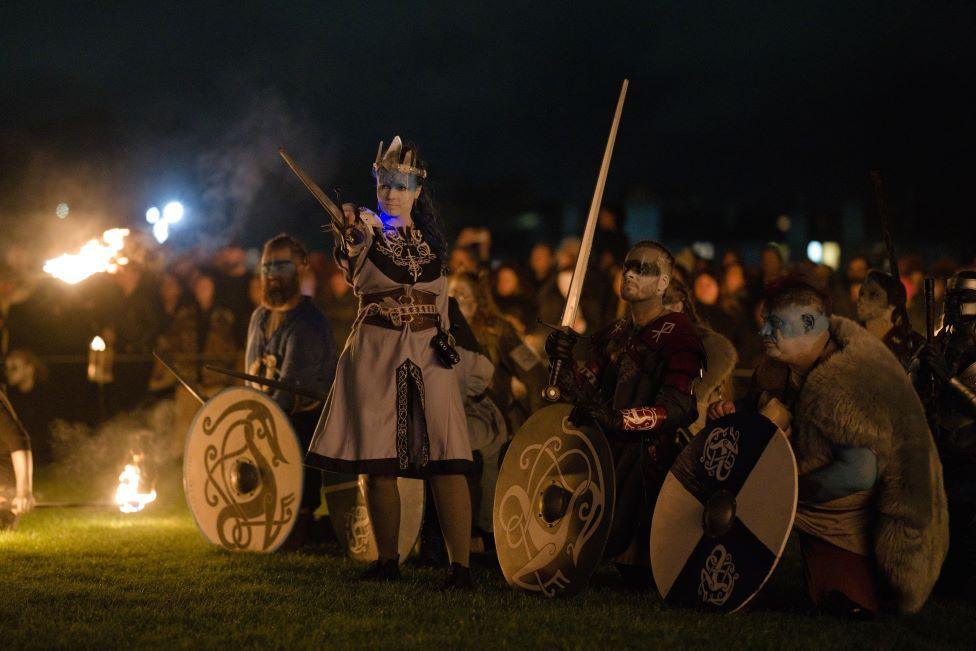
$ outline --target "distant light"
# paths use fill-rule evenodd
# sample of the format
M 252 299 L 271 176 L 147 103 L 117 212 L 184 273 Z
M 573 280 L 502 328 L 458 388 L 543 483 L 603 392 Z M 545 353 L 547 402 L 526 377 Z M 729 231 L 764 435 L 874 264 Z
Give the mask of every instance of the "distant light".
M 163 212 L 163 217 L 168 223 L 173 224 L 178 222 L 184 216 L 184 207 L 179 201 L 173 201 L 165 205 Z
M 839 268 L 841 255 L 841 250 L 840 245 L 836 242 L 827 241 L 823 243 L 823 264 L 835 270 Z
M 146 212 L 146 219 L 149 224 L 156 224 L 159 220 L 161 215 L 159 209 L 155 206 L 151 206 Z
M 710 261 L 715 259 L 715 247 L 712 242 L 702 241 L 692 243 L 692 249 L 698 257 Z
M 789 216 L 785 214 L 780 214 L 776 221 L 776 226 L 778 230 L 785 233 L 790 230 L 791 226 L 791 220 Z
M 817 264 L 823 263 L 824 253 L 824 248 L 822 243 L 818 241 L 809 241 L 807 248 L 807 256 L 809 260 Z
M 106 344 L 104 340 L 99 336 L 95 336 L 91 342 L 90 347 L 91 350 L 97 352 L 102 352 L 106 350 Z
M 152 228 L 153 234 L 158 243 L 162 244 L 168 239 L 169 233 L 169 223 L 164 220 L 155 223 Z
M 56 209 L 56 216 L 60 219 L 64 219 L 68 216 L 69 212 L 69 207 L 67 203 L 59 203 Z

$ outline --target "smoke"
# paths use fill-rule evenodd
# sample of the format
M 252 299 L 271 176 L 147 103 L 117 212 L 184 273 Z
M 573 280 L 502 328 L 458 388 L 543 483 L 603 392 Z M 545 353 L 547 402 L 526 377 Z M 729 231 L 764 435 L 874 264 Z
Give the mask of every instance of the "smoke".
M 250 98 L 241 113 L 229 121 L 216 142 L 197 156 L 198 177 L 203 185 L 201 198 L 207 222 L 201 233 L 210 241 L 202 244 L 220 245 L 239 237 L 244 230 L 260 196 L 272 179 L 289 173 L 276 151 L 283 146 L 300 161 L 316 164 L 315 173 L 330 174 L 336 157 L 333 152 L 321 146 L 322 134 L 305 112 L 291 107 L 279 93 L 273 90 L 249 94 Z
M 119 474 L 134 453 L 144 453 L 146 474 L 156 478 L 160 472 L 174 466 L 176 455 L 172 443 L 174 404 L 172 400 L 162 400 L 149 407 L 117 415 L 94 429 L 84 424 L 57 420 L 51 426 L 53 461 L 45 472 L 53 480 L 51 490 L 59 498 L 70 501 L 97 501 L 110 500 L 118 483 Z

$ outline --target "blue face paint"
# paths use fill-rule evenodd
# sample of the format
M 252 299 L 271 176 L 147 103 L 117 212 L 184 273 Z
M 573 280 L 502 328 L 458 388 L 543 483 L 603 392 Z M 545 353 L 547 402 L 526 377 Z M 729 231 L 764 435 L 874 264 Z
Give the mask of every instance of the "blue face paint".
M 813 306 L 786 305 L 764 313 L 763 324 L 759 333 L 766 348 L 767 355 L 788 363 L 805 355 L 817 342 L 829 327 L 829 320 Z

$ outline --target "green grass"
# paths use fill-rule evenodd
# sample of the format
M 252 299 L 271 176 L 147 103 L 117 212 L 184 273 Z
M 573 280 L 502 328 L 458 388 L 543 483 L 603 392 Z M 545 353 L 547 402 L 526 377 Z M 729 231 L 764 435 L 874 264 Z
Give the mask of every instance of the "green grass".
M 807 615 L 798 563 L 792 551 L 749 613 L 721 617 L 666 608 L 656 596 L 628 593 L 618 588 L 613 570 L 600 570 L 589 590 L 573 599 L 548 601 L 509 590 L 499 571 L 486 564 L 474 567 L 477 589 L 472 594 L 443 594 L 436 590 L 444 572 L 406 566 L 404 583 L 393 585 L 362 584 L 355 580 L 362 567 L 338 556 L 336 548 L 324 547 L 308 553 L 249 555 L 227 553 L 209 546 L 198 533 L 182 501 L 176 481 L 162 485 L 160 501 L 139 514 L 125 516 L 106 509 L 42 509 L 22 519 L 18 531 L 0 533 L 0 648 L 114 648 L 118 647 L 217 648 L 507 647 L 606 649 L 626 647 L 715 648 L 742 647 L 783 648 L 973 647 L 976 631 L 976 609 L 952 602 L 933 601 L 916 617 L 887 616 L 864 625 Z

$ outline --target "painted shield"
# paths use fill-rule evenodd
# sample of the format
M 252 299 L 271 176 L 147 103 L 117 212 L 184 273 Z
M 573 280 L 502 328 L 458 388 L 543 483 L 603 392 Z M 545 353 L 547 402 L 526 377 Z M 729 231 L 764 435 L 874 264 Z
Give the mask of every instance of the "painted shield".
M 211 543 L 232 551 L 273 552 L 284 543 L 294 526 L 302 494 L 303 476 L 303 453 L 289 420 L 276 403 L 265 394 L 246 387 L 234 387 L 223 390 L 205 403 L 196 414 L 188 432 L 184 453 L 183 480 L 187 502 L 198 528 Z
M 325 497 L 332 524 L 338 539 L 344 546 L 348 555 L 355 560 L 369 562 L 376 560 L 378 556 L 373 529 L 371 523 L 366 500 L 367 488 L 365 475 L 352 475 L 327 472 L 325 476 Z M 400 562 L 403 563 L 413 550 L 419 537 L 424 515 L 425 501 L 424 481 L 402 477 L 397 479 L 401 505 L 401 512 L 398 547 Z
M 555 404 L 538 410 L 522 425 L 507 451 L 496 485 L 493 510 L 494 535 L 498 559 L 506 579 L 513 587 L 551 597 L 572 595 L 584 588 L 603 555 L 613 517 L 615 497 L 614 470 L 610 448 L 602 432 L 590 426 L 578 427 L 568 419 L 573 405 Z
M 655 507 L 650 538 L 652 570 L 659 592 L 668 603 L 718 612 L 733 612 L 745 606 L 762 587 L 775 568 L 786 544 L 796 514 L 797 496 L 797 472 L 794 454 L 784 433 L 765 417 L 755 413 L 738 413 L 710 422 L 682 452 L 666 477 Z

